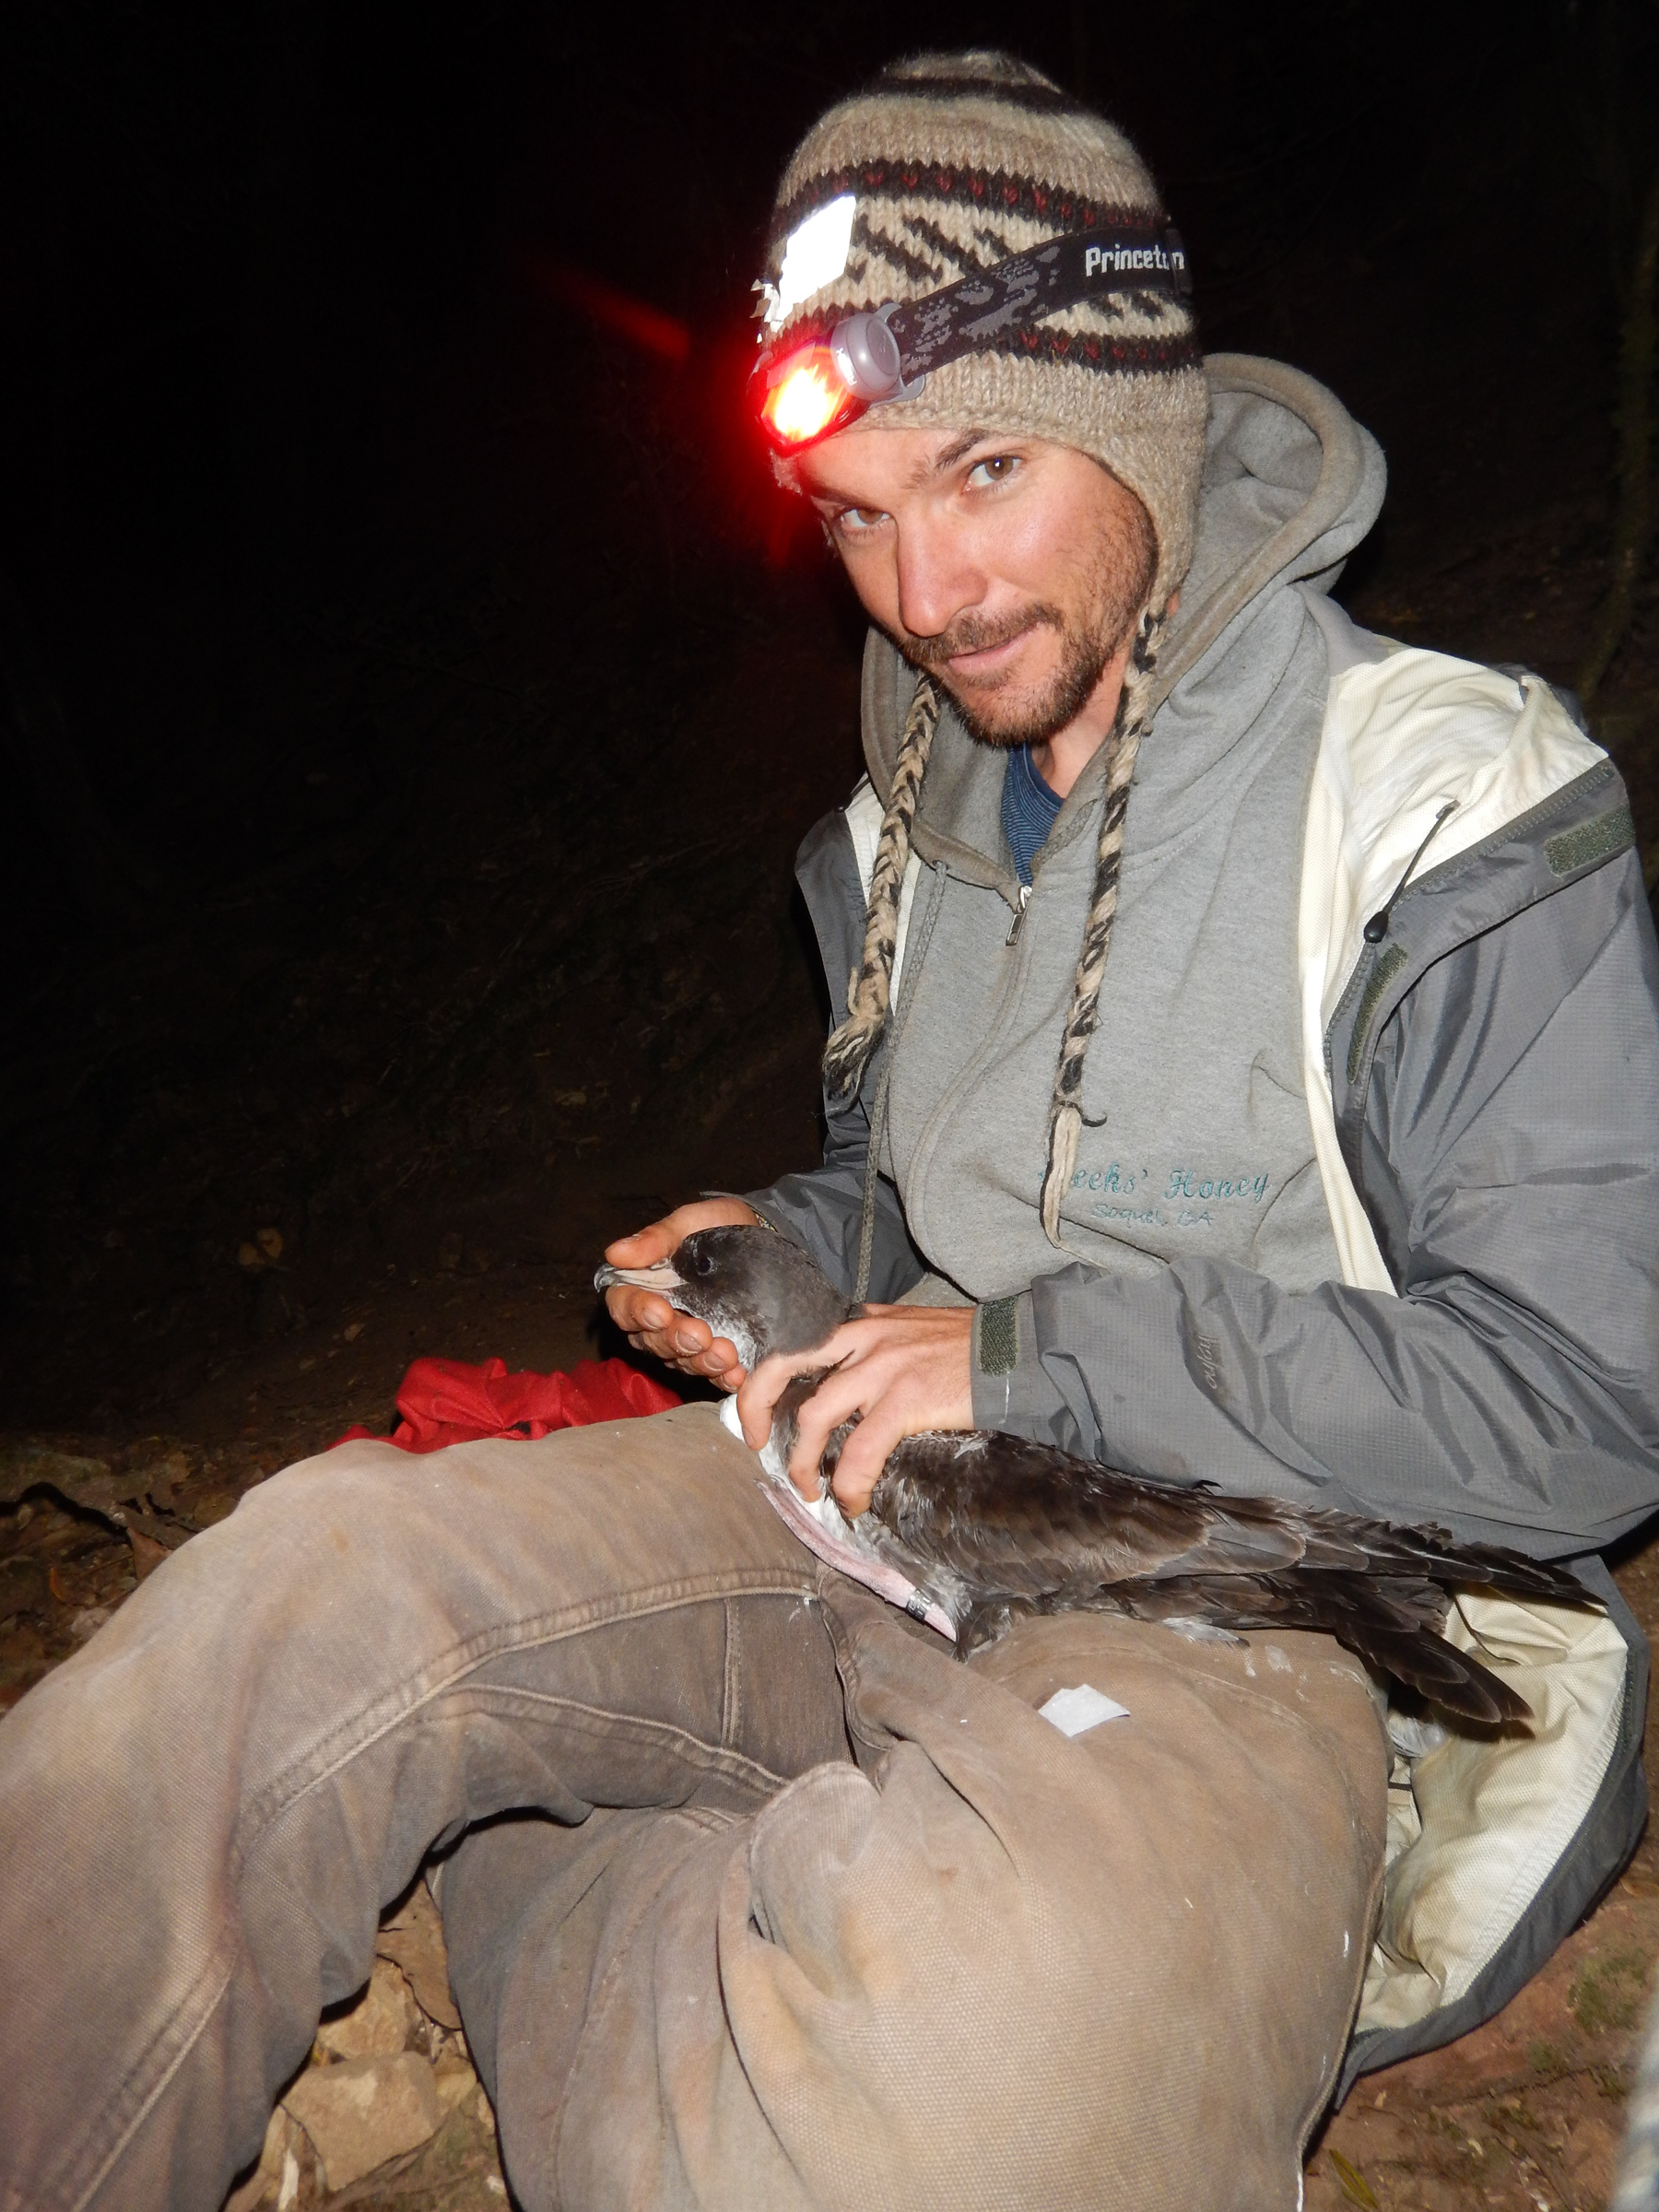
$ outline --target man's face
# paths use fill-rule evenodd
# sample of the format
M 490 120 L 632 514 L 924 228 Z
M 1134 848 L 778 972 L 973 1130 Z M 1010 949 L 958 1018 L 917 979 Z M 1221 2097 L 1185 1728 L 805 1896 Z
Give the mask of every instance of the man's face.
M 1154 580 L 1156 551 L 1151 525 L 1139 500 L 1096 462 L 1076 451 L 1039 439 L 966 431 L 875 429 L 863 421 L 804 453 L 796 464 L 803 487 L 818 510 L 866 611 L 914 663 L 936 672 L 976 736 L 1002 746 L 1044 742 L 1075 721 L 1107 683 L 1114 704 L 1122 657 Z

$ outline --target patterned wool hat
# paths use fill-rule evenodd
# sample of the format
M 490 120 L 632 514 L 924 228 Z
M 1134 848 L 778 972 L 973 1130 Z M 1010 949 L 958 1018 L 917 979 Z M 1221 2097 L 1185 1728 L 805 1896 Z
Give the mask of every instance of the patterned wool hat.
M 781 344 L 827 329 L 846 312 L 914 300 L 1058 235 L 1122 224 L 1157 234 L 1168 220 L 1155 183 L 1126 136 L 1022 63 L 994 53 L 921 56 L 891 65 L 872 88 L 830 110 L 809 132 L 782 177 L 771 226 L 763 294 L 770 339 Z M 1139 497 L 1152 521 L 1159 556 L 1151 603 L 1161 608 L 1190 566 L 1208 400 L 1191 309 L 1175 299 L 1128 288 L 1017 326 L 994 345 L 934 371 L 917 399 L 888 402 L 865 418 L 870 427 L 976 426 L 1041 436 L 1091 454 Z M 838 264 L 836 232 L 791 250 L 806 219 L 853 196 L 843 265 Z M 800 288 L 827 267 L 833 273 L 808 292 Z
M 1158 236 L 1168 220 L 1154 182 L 1126 136 L 1024 64 L 994 52 L 924 55 L 891 65 L 871 88 L 831 110 L 808 133 L 780 184 L 761 292 L 769 342 L 781 348 L 829 332 L 847 313 L 916 300 L 1058 236 L 1118 229 Z M 992 345 L 934 369 L 918 395 L 877 406 L 863 419 L 869 428 L 973 427 L 1042 437 L 1091 455 L 1140 498 L 1157 537 L 1156 573 L 1135 638 L 1108 753 L 1094 887 L 1057 1065 L 1039 1202 L 1048 1238 L 1060 1245 L 1059 1207 L 1074 1171 L 1081 1122 L 1081 1081 L 1115 914 L 1127 798 L 1171 597 L 1191 563 L 1208 399 L 1194 318 L 1182 298 L 1134 285 L 1124 287 L 1001 330 Z M 874 867 L 863 957 L 849 981 L 849 1014 L 826 1050 L 825 1075 L 832 1094 L 856 1087 L 886 1028 L 900 899 L 916 806 L 941 703 L 934 678 L 922 675 L 907 718 Z M 782 460 L 777 472 L 793 486 L 793 464 Z

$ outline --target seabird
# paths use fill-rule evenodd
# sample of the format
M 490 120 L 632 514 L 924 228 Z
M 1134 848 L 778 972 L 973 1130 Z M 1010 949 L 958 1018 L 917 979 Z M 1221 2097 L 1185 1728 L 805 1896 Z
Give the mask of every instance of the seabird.
M 1267 1630 L 1322 1631 L 1448 1713 L 1487 1725 L 1530 1719 L 1530 1709 L 1509 1685 L 1441 1635 L 1454 1592 L 1477 1589 L 1583 1607 L 1593 1602 L 1567 1570 L 1495 1547 L 1455 1544 L 1447 1532 L 1141 1478 L 1002 1431 L 935 1431 L 905 1438 L 888 1458 L 865 1515 L 845 1523 L 828 1489 L 850 1423 L 833 1433 L 819 1469 L 824 1496 L 815 1513 L 786 1477 L 800 1407 L 831 1369 L 799 1375 L 780 1398 L 762 1458 L 770 1500 L 814 1550 L 950 1637 L 964 1656 L 1024 1615 L 1085 1609 L 1112 1611 L 1203 1634 Z M 749 1372 L 767 1356 L 814 1351 L 863 1310 L 841 1298 L 806 1252 L 780 1234 L 749 1226 L 695 1230 L 653 1268 L 599 1270 L 596 1288 L 624 1283 L 653 1290 L 732 1343 Z

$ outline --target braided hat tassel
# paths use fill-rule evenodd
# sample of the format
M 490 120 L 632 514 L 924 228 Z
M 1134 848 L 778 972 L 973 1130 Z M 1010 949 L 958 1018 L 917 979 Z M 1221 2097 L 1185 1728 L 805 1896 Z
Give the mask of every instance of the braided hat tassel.
M 1088 1049 L 1098 1022 L 1099 998 L 1117 911 L 1122 856 L 1129 792 L 1149 709 L 1156 659 L 1168 618 L 1148 609 L 1142 617 L 1127 665 L 1114 727 L 1100 822 L 1093 891 L 1062 1042 L 1048 1121 L 1047 1157 L 1039 1202 L 1042 1227 L 1050 1243 L 1061 1248 L 1060 1208 L 1075 1171 L 1082 1124 L 1081 1088 Z
M 902 731 L 872 872 L 865 940 L 859 965 L 849 976 L 847 1017 L 830 1038 L 822 1062 L 828 1094 L 837 1098 L 856 1090 L 884 1031 L 889 1007 L 901 888 L 912 848 L 912 836 L 919 794 L 940 712 L 939 695 L 932 677 L 919 678 Z

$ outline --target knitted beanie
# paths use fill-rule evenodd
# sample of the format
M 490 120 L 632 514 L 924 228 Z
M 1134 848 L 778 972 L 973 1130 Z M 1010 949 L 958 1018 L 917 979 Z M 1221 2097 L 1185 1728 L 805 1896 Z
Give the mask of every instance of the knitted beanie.
M 870 88 L 830 111 L 808 133 L 780 184 L 761 292 L 770 337 L 780 347 L 826 335 L 844 314 L 922 297 L 1062 234 L 1114 228 L 1159 235 L 1167 220 L 1154 182 L 1124 135 L 1024 64 L 1001 53 L 924 54 L 890 66 Z M 1075 1169 L 1080 1130 L 1082 1077 L 1113 926 L 1129 791 L 1171 597 L 1191 563 L 1208 398 L 1193 314 L 1182 301 L 1132 284 L 1124 288 L 1009 327 L 989 347 L 934 369 L 918 395 L 874 406 L 863 419 L 868 429 L 971 428 L 1037 436 L 1090 454 L 1138 497 L 1150 520 L 1157 545 L 1156 571 L 1131 653 L 1107 753 L 1094 885 L 1057 1062 L 1038 1199 L 1046 1236 L 1060 1247 L 1060 1206 Z M 935 678 L 923 673 L 907 715 L 873 869 L 863 955 L 849 978 L 848 1016 L 830 1039 L 823 1065 L 832 1095 L 856 1088 L 887 1026 L 901 890 L 916 809 L 941 705 Z M 852 196 L 844 254 L 832 240 L 828 267 L 798 250 L 804 224 Z M 775 464 L 783 482 L 795 485 L 792 463 Z
M 1058 235 L 1109 227 L 1144 229 L 1155 239 L 1167 220 L 1155 183 L 1126 136 L 1022 63 L 996 53 L 916 56 L 888 67 L 871 88 L 830 110 L 809 132 L 783 174 L 770 231 L 765 283 L 771 338 L 781 345 L 828 331 L 845 313 L 917 299 Z M 864 418 L 866 428 L 977 427 L 1041 437 L 1091 454 L 1137 495 L 1151 519 L 1159 551 L 1151 604 L 1161 610 L 1190 566 L 1208 400 L 1194 320 L 1186 305 L 1153 292 L 1125 288 L 1014 327 L 990 349 L 935 369 L 918 397 L 878 406 Z M 846 265 L 831 279 L 796 300 L 785 281 L 785 251 L 805 219 L 850 194 L 854 200 Z

